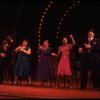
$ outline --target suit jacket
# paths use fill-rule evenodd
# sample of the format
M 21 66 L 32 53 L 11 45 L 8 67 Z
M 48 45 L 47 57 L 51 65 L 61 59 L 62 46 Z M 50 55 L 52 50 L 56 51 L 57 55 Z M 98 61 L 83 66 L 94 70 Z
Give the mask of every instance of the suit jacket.
M 92 38 L 94 39 L 90 42 L 91 48 L 92 49 L 86 49 L 84 45 L 84 43 L 88 44 L 88 39 L 85 38 L 85 41 L 84 39 L 81 45 L 82 49 L 83 47 L 83 52 L 84 53 L 80 54 L 80 60 L 82 60 L 84 62 L 88 62 L 90 58 L 93 59 L 98 59 L 100 56 L 100 40 L 96 38 Z
M 94 39 L 90 42 L 91 47 L 90 52 L 90 57 L 92 57 L 94 59 L 98 58 L 97 59 L 100 57 L 100 40 L 96 38 L 92 38 Z

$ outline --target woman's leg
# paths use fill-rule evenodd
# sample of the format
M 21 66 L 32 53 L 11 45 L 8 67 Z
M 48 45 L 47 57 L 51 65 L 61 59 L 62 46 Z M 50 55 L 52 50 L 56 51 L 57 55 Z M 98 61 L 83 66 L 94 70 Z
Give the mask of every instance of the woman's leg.
M 18 76 L 15 76 L 15 80 L 14 85 L 18 85 Z
M 68 75 L 68 85 L 70 88 L 74 88 L 73 87 L 72 75 Z
M 65 75 L 63 76 L 64 80 L 64 87 L 66 87 L 66 80 L 67 76 Z
M 32 80 L 30 76 L 28 78 L 28 85 L 32 85 Z
M 60 83 L 61 75 L 57 75 L 56 87 L 59 87 Z

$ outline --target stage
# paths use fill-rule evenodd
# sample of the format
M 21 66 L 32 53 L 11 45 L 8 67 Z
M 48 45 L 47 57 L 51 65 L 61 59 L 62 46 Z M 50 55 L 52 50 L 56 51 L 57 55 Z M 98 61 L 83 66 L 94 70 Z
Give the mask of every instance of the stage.
M 44 99 L 48 98 L 51 99 L 67 99 L 67 98 L 71 99 L 76 98 L 74 99 L 78 98 L 80 99 L 81 98 L 100 98 L 100 91 L 97 91 L 92 88 L 89 88 L 89 87 L 84 90 L 80 90 L 80 89 L 75 87 L 70 89 L 71 88 L 63 88 L 63 86 L 60 87 L 62 88 L 57 88 L 53 85 L 52 87 L 49 87 L 49 85 L 47 85 L 43 87 L 38 86 L 38 83 L 37 82 L 33 82 L 32 86 L 28 86 L 25 84 L 19 85 L 21 86 L 10 85 L 6 84 L 6 83 L 1 85 L 0 83 L 0 98 L 7 99 L 7 98 L 10 99 L 8 98 L 13 99 L 19 99 L 23 98 L 21 99 L 27 98 L 25 99 L 29 98 Z

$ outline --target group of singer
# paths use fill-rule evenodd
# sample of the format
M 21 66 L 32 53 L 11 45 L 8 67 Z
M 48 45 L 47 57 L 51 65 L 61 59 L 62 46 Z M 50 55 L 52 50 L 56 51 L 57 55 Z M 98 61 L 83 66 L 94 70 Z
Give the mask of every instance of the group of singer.
M 13 85 L 16 85 L 21 84 L 22 78 L 26 78 L 27 79 L 27 83 L 30 87 L 32 84 L 32 69 L 30 57 L 32 53 L 32 51 L 29 40 L 27 39 L 23 39 L 21 44 L 20 45 L 16 47 L 14 39 L 13 40 L 12 36 L 8 35 L 2 42 L 2 44 L 0 47 L 0 84 L 3 84 L 4 80 L 4 78 L 7 78 L 8 84 L 9 82 Z M 61 44 L 58 48 L 58 53 L 53 52 L 53 51 L 49 44 L 49 40 L 44 40 L 43 44 L 38 46 L 37 56 L 40 55 L 40 59 L 38 62 L 36 69 L 35 76 L 39 82 L 42 87 L 46 82 L 50 80 L 50 70 L 51 72 L 50 66 L 51 60 L 51 56 L 56 58 L 60 58 L 59 62 L 57 66 L 57 75 L 56 82 L 55 86 L 59 88 L 61 84 L 60 83 L 62 78 L 64 78 L 64 80 L 68 79 L 68 86 L 69 88 L 73 88 L 73 84 L 72 79 L 73 72 L 71 66 L 70 55 L 71 51 L 77 44 L 72 34 L 70 34 L 69 37 L 71 41 L 71 43 L 68 42 L 68 37 L 63 37 L 62 40 L 62 46 Z M 87 87 L 88 81 L 88 73 L 90 70 L 91 76 L 91 80 L 93 89 L 98 90 L 100 90 L 100 48 L 100 40 L 95 37 L 95 34 L 94 29 L 90 29 L 88 32 L 87 37 L 82 41 L 80 46 L 77 49 L 79 55 L 80 67 L 80 89 L 84 89 Z M 66 87 L 66 81 L 64 81 L 64 87 Z M 17 57 L 17 58 L 15 57 L 16 55 Z

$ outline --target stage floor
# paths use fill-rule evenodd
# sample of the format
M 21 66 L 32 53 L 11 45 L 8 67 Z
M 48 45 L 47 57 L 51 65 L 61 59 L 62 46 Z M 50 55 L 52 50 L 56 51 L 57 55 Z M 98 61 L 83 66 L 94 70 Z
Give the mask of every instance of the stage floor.
M 23 84 L 19 86 L 9 85 L 5 83 L 6 84 L 0 84 L 0 98 L 4 98 L 8 99 L 6 98 L 10 99 L 8 98 L 12 99 L 17 98 L 17 99 L 24 98 L 43 98 L 58 99 L 58 98 L 61 99 L 72 98 L 70 99 L 77 98 L 100 98 L 100 91 L 96 91 L 92 89 L 94 88 L 86 88 L 85 90 L 81 90 L 78 88 L 71 88 L 73 89 L 67 88 L 63 88 L 63 86 L 60 87 L 62 88 L 51 87 L 47 86 L 43 87 L 38 86 L 38 83 L 37 82 L 33 82 L 32 86 L 28 86 L 25 84 Z

